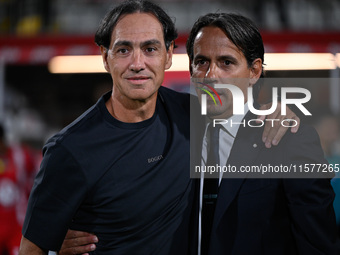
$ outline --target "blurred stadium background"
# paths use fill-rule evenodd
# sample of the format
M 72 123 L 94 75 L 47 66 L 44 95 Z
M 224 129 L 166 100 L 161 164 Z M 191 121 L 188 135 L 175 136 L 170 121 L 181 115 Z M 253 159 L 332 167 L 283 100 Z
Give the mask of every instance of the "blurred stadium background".
M 101 0 L 0 0 L 0 125 L 5 126 L 7 147 L 2 145 L 0 140 L 0 147 L 8 151 L 19 151 L 22 156 L 29 155 L 26 166 L 14 167 L 11 171 L 17 171 L 20 167 L 26 172 L 24 181 L 12 180 L 12 188 L 3 185 L 6 180 L 6 154 L 0 150 L 0 255 L 8 255 L 10 251 L 3 250 L 8 243 L 8 229 L 13 229 L 13 224 L 20 224 L 25 211 L 25 205 L 32 181 L 41 159 L 41 149 L 47 138 L 68 124 L 89 107 L 104 93 L 112 88 L 111 76 L 103 71 L 99 49 L 94 43 L 93 37 L 100 20 L 113 4 L 120 1 Z M 267 77 L 284 78 L 323 78 L 325 82 L 312 84 L 308 87 L 312 94 L 311 106 L 312 118 L 305 121 L 314 122 L 320 135 L 325 154 L 330 163 L 340 163 L 339 123 L 340 101 L 340 0 L 211 0 L 158 0 L 157 2 L 174 18 L 179 34 L 172 68 L 166 72 L 164 85 L 180 91 L 189 91 L 190 79 L 188 69 L 188 60 L 185 54 L 185 44 L 188 33 L 195 20 L 204 13 L 221 11 L 241 13 L 254 20 L 259 27 L 263 36 L 266 51 L 265 66 Z M 340 228 L 340 178 L 332 180 L 333 187 L 338 194 L 334 203 Z M 261 99 L 266 100 L 267 87 Z M 16 190 L 20 190 L 21 196 L 14 196 Z M 7 218 L 11 213 L 13 217 L 13 222 Z M 21 174 L 17 174 L 17 179 L 23 179 Z M 18 229 L 15 234 L 21 235 Z

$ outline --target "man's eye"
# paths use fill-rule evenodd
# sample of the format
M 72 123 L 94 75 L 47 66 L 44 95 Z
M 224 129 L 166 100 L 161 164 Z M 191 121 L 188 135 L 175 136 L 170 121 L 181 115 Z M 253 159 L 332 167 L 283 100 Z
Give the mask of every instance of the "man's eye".
M 146 47 L 146 52 L 150 53 L 156 51 L 156 48 L 152 47 L 148 47 L 147 49 Z
M 227 60 L 225 60 L 224 63 L 224 65 L 230 65 L 231 63 L 231 61 Z
M 196 65 L 201 66 L 206 64 L 208 62 L 205 60 L 197 60 L 196 63 Z
M 124 48 L 120 49 L 118 49 L 117 52 L 123 54 L 129 53 L 128 52 L 128 50 Z

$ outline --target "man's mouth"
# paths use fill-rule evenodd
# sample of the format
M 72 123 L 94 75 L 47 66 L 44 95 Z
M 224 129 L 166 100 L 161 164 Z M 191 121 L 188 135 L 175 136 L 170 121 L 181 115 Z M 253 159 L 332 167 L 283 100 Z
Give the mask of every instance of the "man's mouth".
M 217 91 L 213 88 L 214 87 L 205 83 L 197 82 L 203 87 L 199 87 L 197 88 L 203 91 L 209 95 L 210 97 L 210 98 L 208 97 L 209 102 L 210 100 L 214 101 L 215 105 L 216 103 L 215 97 L 217 97 L 217 98 L 221 105 L 222 105 L 222 102 L 219 94 L 218 91 Z
M 130 83 L 137 84 L 142 84 L 149 80 L 150 78 L 146 76 L 134 76 L 132 77 L 128 77 L 127 79 Z

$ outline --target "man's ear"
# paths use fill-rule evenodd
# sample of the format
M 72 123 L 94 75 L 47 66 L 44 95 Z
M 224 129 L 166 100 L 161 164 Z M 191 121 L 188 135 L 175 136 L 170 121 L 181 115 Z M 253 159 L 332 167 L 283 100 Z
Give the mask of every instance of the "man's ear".
M 101 45 L 100 48 L 101 53 L 104 66 L 104 67 L 108 73 L 109 71 L 110 73 L 110 69 L 107 61 L 108 53 L 108 49 Z
M 167 51 L 166 62 L 165 66 L 165 70 L 168 70 L 172 65 L 172 61 L 174 46 L 174 41 L 172 41 L 170 45 L 168 50 Z
M 262 60 L 259 58 L 258 58 L 254 60 L 251 67 L 250 68 L 250 86 L 254 85 L 257 82 L 261 75 L 263 70 L 262 64 Z

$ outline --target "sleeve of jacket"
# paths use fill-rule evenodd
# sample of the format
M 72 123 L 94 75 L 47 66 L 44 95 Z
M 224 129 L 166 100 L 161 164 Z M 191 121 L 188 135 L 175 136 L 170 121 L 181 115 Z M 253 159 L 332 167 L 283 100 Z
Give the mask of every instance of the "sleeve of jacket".
M 333 207 L 334 193 L 330 183 L 329 175 L 326 176 L 322 173 L 317 173 L 318 169 L 314 168 L 312 173 L 305 173 L 304 178 L 291 178 L 283 180 L 286 197 L 289 209 L 292 219 L 292 231 L 296 241 L 297 248 L 300 254 L 306 255 L 323 254 L 332 255 L 340 254 L 340 241 L 337 235 L 334 210 Z M 310 172 L 313 165 L 308 164 L 317 164 L 316 166 L 327 164 L 320 143 L 318 135 L 314 128 L 307 126 L 302 126 L 297 134 L 293 135 L 291 139 L 287 142 L 287 148 L 286 161 L 296 166 L 298 170 L 302 169 L 306 166 Z

